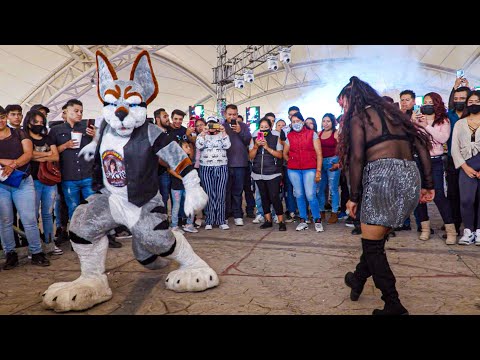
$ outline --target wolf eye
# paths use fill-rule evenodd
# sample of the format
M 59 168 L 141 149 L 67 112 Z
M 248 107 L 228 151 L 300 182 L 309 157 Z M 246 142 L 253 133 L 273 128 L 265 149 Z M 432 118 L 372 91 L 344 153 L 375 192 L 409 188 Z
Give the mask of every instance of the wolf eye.
M 130 106 L 131 108 L 139 106 L 139 104 L 130 104 Z
M 104 102 L 104 106 L 117 106 L 117 104 L 115 103 Z

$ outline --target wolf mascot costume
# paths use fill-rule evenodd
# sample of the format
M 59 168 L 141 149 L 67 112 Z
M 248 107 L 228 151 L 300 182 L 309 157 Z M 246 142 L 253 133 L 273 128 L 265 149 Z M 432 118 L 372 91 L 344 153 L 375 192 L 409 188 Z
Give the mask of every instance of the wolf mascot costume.
M 131 70 L 130 81 L 118 80 L 115 71 L 105 55 L 97 50 L 96 56 L 98 76 L 98 95 L 103 104 L 103 121 L 95 140 L 79 153 L 88 160 L 94 159 L 93 189 L 98 191 L 86 199 L 87 203 L 77 207 L 71 220 L 70 232 L 73 249 L 78 254 L 81 267 L 81 276 L 73 282 L 64 282 L 52 284 L 43 295 L 44 304 L 58 312 L 87 309 L 112 297 L 105 271 L 105 263 L 108 246 L 107 232 L 120 225 L 124 225 L 130 229 L 133 238 L 132 245 L 134 254 L 138 262 L 151 270 L 166 266 L 169 259 L 177 261 L 181 266 L 167 275 L 165 282 L 167 288 L 178 292 L 200 291 L 219 285 L 218 275 L 193 250 L 182 234 L 169 230 L 166 208 L 158 191 L 157 171 L 159 158 L 178 174 L 182 176 L 186 192 L 185 213 L 189 215 L 205 206 L 208 198 L 200 185 L 199 177 L 190 160 L 177 143 L 156 126 L 146 121 L 146 106 L 154 100 L 158 92 L 158 86 L 151 64 L 148 52 L 144 51 L 138 55 Z

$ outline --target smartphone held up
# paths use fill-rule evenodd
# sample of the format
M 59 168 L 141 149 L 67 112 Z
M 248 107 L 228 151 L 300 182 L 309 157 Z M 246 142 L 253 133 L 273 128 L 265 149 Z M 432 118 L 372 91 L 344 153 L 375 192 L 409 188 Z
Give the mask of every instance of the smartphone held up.
M 220 124 L 218 123 L 209 123 L 208 125 L 208 129 L 213 130 L 219 130 L 220 128 Z

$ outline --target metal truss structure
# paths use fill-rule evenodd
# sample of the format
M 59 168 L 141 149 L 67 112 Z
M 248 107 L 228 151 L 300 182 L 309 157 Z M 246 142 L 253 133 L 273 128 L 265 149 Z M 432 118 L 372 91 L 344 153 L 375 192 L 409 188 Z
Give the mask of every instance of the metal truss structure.
M 354 62 L 356 58 L 332 58 L 293 64 L 285 64 L 277 71 L 268 70 L 256 75 L 254 82 L 242 89 L 237 88 L 231 83 L 225 84 L 224 95 L 227 103 L 233 103 L 237 105 L 241 105 L 259 98 L 279 92 L 297 88 L 311 87 L 313 86 L 322 87 L 326 85 L 322 72 L 331 67 Z M 419 93 L 425 93 L 431 91 L 437 92 L 447 99 L 453 86 L 457 70 L 423 63 L 420 63 L 419 66 L 422 77 L 426 79 L 423 88 L 414 89 Z M 209 95 L 195 102 L 199 104 L 205 103 L 213 97 Z M 480 83 L 480 79 L 474 78 L 470 76 L 469 79 L 471 83 Z M 396 87 L 402 87 L 402 81 L 396 83 Z M 405 87 L 409 86 L 406 82 Z
M 68 99 L 75 98 L 79 98 L 92 89 L 92 82 L 96 69 L 95 51 L 100 50 L 109 58 L 117 72 L 132 63 L 138 54 L 139 48 L 144 49 L 152 53 L 157 51 L 167 45 L 144 45 L 136 46 L 114 45 L 58 45 L 61 49 L 70 55 L 70 59 L 58 67 L 53 73 L 49 75 L 22 100 L 21 105 L 30 108 L 33 104 L 40 103 L 49 107 L 50 111 L 49 117 L 54 118 L 61 112 L 61 107 Z
M 150 52 L 152 60 L 176 70 L 191 79 L 208 92 L 208 95 L 198 100 L 195 104 L 203 104 L 212 99 L 226 99 L 227 103 L 233 103 L 240 105 L 271 94 L 291 89 L 316 86 L 321 87 L 326 85 L 325 78 L 322 73 L 333 67 L 348 63 L 355 62 L 356 58 L 344 58 L 324 59 L 299 63 L 283 64 L 277 71 L 267 70 L 255 75 L 255 81 L 242 89 L 234 88 L 233 83 L 235 75 L 241 75 L 245 69 L 254 69 L 266 62 L 269 56 L 278 54 L 280 47 L 291 47 L 291 45 L 250 45 L 244 50 L 232 57 L 227 59 L 226 45 L 218 45 L 217 50 L 217 67 L 213 69 L 213 82 L 216 88 L 187 68 L 159 54 L 158 51 L 167 45 L 60 45 L 59 47 L 71 57 L 51 73 L 22 100 L 21 105 L 30 108 L 33 104 L 40 103 L 50 107 L 49 118 L 55 118 L 61 111 L 61 107 L 68 99 L 80 97 L 92 89 L 92 82 L 96 70 L 94 53 L 99 49 L 107 55 L 117 71 L 133 63 L 139 51 L 144 49 Z M 422 78 L 426 79 L 424 88 L 415 88 L 418 93 L 430 91 L 435 91 L 448 98 L 449 93 L 455 78 L 455 69 L 420 63 Z M 480 83 L 480 79 L 469 76 L 470 83 Z M 477 60 L 478 56 L 465 65 L 465 70 Z M 395 86 L 402 86 L 401 82 Z
M 225 98 L 226 89 L 229 84 L 233 83 L 236 76 L 241 76 L 245 70 L 252 70 L 266 62 L 270 56 L 274 56 L 278 55 L 281 48 L 289 48 L 293 45 L 249 45 L 242 51 L 231 58 L 227 58 L 227 54 L 226 45 L 217 45 L 217 67 L 213 68 L 213 84 L 216 84 L 216 93 L 217 101 Z

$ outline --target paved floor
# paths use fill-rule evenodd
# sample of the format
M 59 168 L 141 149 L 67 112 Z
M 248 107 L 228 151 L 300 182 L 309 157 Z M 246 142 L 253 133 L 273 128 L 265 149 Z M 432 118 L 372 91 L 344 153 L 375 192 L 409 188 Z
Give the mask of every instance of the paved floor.
M 294 231 L 295 224 L 287 224 L 287 232 L 278 232 L 277 225 L 271 230 L 261 230 L 247 218 L 248 224 L 242 227 L 233 226 L 227 232 L 217 229 L 186 235 L 196 252 L 216 270 L 220 278 L 219 287 L 198 293 L 175 293 L 164 288 L 165 275 L 176 267 L 173 263 L 163 270 L 149 271 L 134 260 L 129 240 L 123 240 L 124 248 L 109 250 L 107 261 L 108 278 L 114 295 L 112 299 L 89 310 L 69 314 L 357 314 L 368 315 L 377 307 L 383 307 L 379 291 L 369 278 L 359 302 L 349 301 L 349 290 L 343 283 L 344 273 L 354 269 L 360 254 L 360 237 L 350 235 L 351 228 L 345 227 L 343 220 L 334 225 L 325 225 L 326 232 L 317 234 L 312 228 L 302 232 Z M 389 260 L 396 277 L 401 300 L 411 314 L 480 314 L 480 246 L 447 246 L 441 238 L 443 232 L 439 230 L 426 243 L 417 239 L 417 231 L 401 231 L 386 246 Z M 0 271 L 0 314 L 55 314 L 42 308 L 41 294 L 53 282 L 73 280 L 79 276 L 79 262 L 68 244 L 64 244 L 65 255 L 52 257 L 52 265 L 46 269 L 31 265 L 26 257 L 20 260 L 21 265 L 13 270 Z M 428 206 L 434 214 L 432 221 L 433 229 L 439 229 L 442 224 L 434 206 Z

